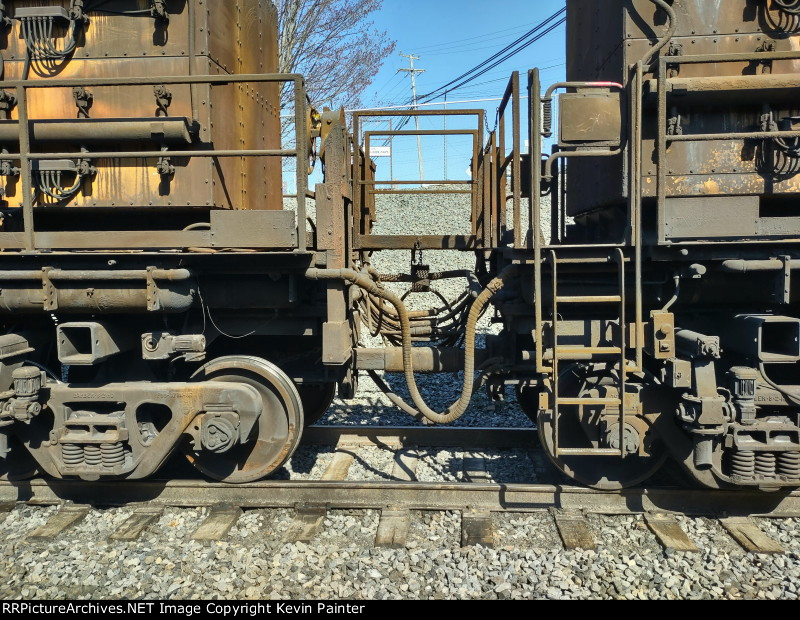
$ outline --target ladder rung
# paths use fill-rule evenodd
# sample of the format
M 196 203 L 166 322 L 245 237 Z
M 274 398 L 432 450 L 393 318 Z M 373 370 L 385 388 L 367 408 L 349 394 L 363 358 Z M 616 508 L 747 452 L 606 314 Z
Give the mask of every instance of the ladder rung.
M 621 399 L 615 398 L 558 398 L 558 404 L 561 406 L 568 406 L 581 405 L 585 406 L 600 405 L 614 405 L 618 406 L 622 404 Z
M 556 298 L 557 303 L 562 304 L 580 304 L 603 303 L 622 303 L 622 296 L 565 296 Z
M 584 359 L 588 356 L 618 356 L 622 355 L 622 350 L 618 347 L 557 347 L 556 351 L 559 358 L 563 360 L 568 360 L 573 357 L 578 356 L 574 359 Z
M 542 247 L 543 252 L 557 250 L 557 251 L 568 250 L 591 250 L 595 251 L 599 249 L 623 249 L 627 246 L 618 244 L 572 244 L 570 245 L 548 245 Z
M 619 457 L 624 457 L 620 450 L 612 449 L 591 448 L 579 449 L 571 449 L 559 448 L 557 452 L 557 456 L 596 456 Z

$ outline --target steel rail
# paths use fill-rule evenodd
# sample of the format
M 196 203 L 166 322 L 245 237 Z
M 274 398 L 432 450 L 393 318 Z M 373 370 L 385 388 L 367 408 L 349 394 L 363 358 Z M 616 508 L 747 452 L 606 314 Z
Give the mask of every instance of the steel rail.
M 37 480 L 22 482 L 0 482 L 0 504 L 23 503 L 34 505 L 56 505 L 68 502 L 104 507 L 125 506 L 144 503 L 159 506 L 182 507 L 204 507 L 225 504 L 248 509 L 284 509 L 312 505 L 330 509 L 401 509 L 435 511 L 472 509 L 493 512 L 531 513 L 557 508 L 593 514 L 637 514 L 649 512 L 668 512 L 696 516 L 744 515 L 780 518 L 800 517 L 800 492 L 784 493 L 766 493 L 751 491 L 711 491 L 704 489 L 664 488 L 643 488 L 606 492 L 563 485 L 385 482 L 268 481 L 244 485 L 231 485 L 193 480 L 165 481 L 161 480 L 88 482 Z
M 456 447 L 466 449 L 531 449 L 540 447 L 537 430 L 526 428 L 480 428 L 424 427 L 364 427 L 342 426 L 313 426 L 305 429 L 302 441 L 304 445 L 330 446 L 343 445 L 351 446 L 372 445 L 392 447 L 412 447 L 445 448 Z

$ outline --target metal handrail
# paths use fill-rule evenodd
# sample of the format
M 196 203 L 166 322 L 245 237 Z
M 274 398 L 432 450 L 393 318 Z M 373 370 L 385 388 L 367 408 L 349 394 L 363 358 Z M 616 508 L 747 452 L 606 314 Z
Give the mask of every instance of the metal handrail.
M 497 180 L 497 206 L 499 210 L 498 225 L 498 242 L 502 242 L 503 234 L 505 230 L 506 174 L 509 164 L 512 165 L 512 191 L 514 227 L 514 248 L 523 248 L 527 238 L 527 234 L 523 237 L 521 218 L 521 176 L 522 172 L 521 161 L 521 130 L 520 75 L 519 71 L 514 71 L 510 79 L 498 110 L 499 150 L 499 159 L 503 162 L 496 168 Z M 509 102 L 512 108 L 512 152 L 507 155 L 505 151 L 505 115 Z

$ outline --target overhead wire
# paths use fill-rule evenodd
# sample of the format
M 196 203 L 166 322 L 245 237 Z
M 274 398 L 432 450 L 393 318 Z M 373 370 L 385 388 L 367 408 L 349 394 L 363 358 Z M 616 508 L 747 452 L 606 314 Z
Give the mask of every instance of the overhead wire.
M 507 46 L 464 73 L 442 86 L 424 95 L 419 99 L 428 100 L 438 96 L 442 96 L 447 92 L 451 92 L 450 86 L 467 81 L 485 73 L 494 68 L 500 63 L 512 57 L 539 39 L 538 35 L 545 29 L 549 32 L 548 26 L 563 16 L 567 8 L 563 7 L 551 15 L 536 26 Z

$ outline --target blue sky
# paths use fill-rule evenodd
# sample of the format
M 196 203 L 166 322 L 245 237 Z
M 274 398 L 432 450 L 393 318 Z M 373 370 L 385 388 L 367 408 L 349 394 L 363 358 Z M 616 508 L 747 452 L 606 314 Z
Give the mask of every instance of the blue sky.
M 508 46 L 565 5 L 564 0 L 505 0 L 502 11 L 484 0 L 383 0 L 383 8 L 372 15 L 375 27 L 397 42 L 397 49 L 386 61 L 363 97 L 365 106 L 370 108 L 409 104 L 411 97 L 410 76 L 397 70 L 409 67 L 409 61 L 399 54 L 413 54 L 420 57 L 414 67 L 426 71 L 416 77 L 419 96 L 436 90 Z M 501 98 L 512 72 L 520 71 L 524 90 L 528 69 L 540 67 L 543 87 L 564 80 L 566 71 L 565 42 L 565 26 L 561 25 L 537 43 L 463 87 L 447 95 L 449 109 L 485 109 L 488 129 L 494 129 L 499 100 L 456 104 L 460 100 Z M 422 137 L 424 181 L 469 179 L 468 170 L 471 155 L 471 139 L 464 137 L 449 137 L 446 142 L 442 137 Z M 417 138 L 405 137 L 392 140 L 392 158 L 376 157 L 378 180 L 420 180 Z M 443 119 L 422 119 L 420 129 L 443 130 Z M 365 128 L 372 131 L 389 130 L 389 121 L 373 121 Z M 527 136 L 527 101 L 522 101 L 522 137 Z M 448 129 L 473 129 L 474 125 L 459 124 L 452 117 L 448 121 Z M 318 166 L 310 181 L 311 186 L 321 181 L 321 172 Z M 385 139 L 375 137 L 372 143 L 381 146 L 389 144 Z M 293 174 L 287 176 L 288 188 L 294 188 Z M 402 119 L 392 119 L 394 130 Z M 414 128 L 411 122 L 405 129 Z M 444 101 L 438 96 L 434 102 Z
M 374 15 L 376 27 L 387 31 L 388 35 L 397 41 L 397 50 L 385 63 L 365 97 L 368 106 L 378 103 L 405 104 L 411 93 L 409 76 L 396 73 L 399 68 L 409 68 L 408 60 L 399 56 L 399 52 L 421 56 L 415 65 L 427 71 L 417 77 L 420 94 L 429 92 L 448 82 L 508 45 L 563 6 L 565 0 L 508 0 L 502 3 L 503 11 L 483 0 L 384 0 L 382 10 Z M 534 66 L 549 67 L 545 76 L 557 78 L 565 72 L 564 33 L 566 29 L 562 26 L 542 40 L 451 96 L 466 99 L 494 96 L 503 89 L 512 70 L 526 71 Z
M 564 0 L 505 0 L 501 12 L 495 4 L 480 0 L 384 0 L 382 10 L 374 15 L 375 26 L 397 41 L 397 50 L 386 62 L 363 98 L 367 106 L 405 105 L 411 97 L 410 76 L 397 70 L 410 67 L 408 60 L 399 53 L 420 55 L 414 66 L 427 71 L 417 76 L 417 88 L 420 95 L 434 91 L 499 51 L 564 6 Z M 524 73 L 536 66 L 541 67 L 543 84 L 563 80 L 565 73 L 565 26 L 562 25 L 534 45 L 462 88 L 447 95 L 448 101 L 501 97 L 511 73 L 516 70 Z M 394 142 L 394 178 L 418 179 L 417 139 L 405 138 Z M 426 180 L 444 178 L 444 146 L 442 138 L 423 138 L 423 160 Z M 448 178 L 463 178 L 469 159 L 467 138 L 448 138 Z M 455 108 L 484 107 L 490 125 L 493 129 L 498 103 L 490 102 L 449 105 Z M 442 129 L 442 120 L 423 120 L 422 129 Z M 377 163 L 383 172 L 379 178 L 388 179 L 388 159 L 380 158 Z M 373 123 L 370 130 L 389 129 L 387 123 Z M 449 128 L 456 128 L 452 120 Z

